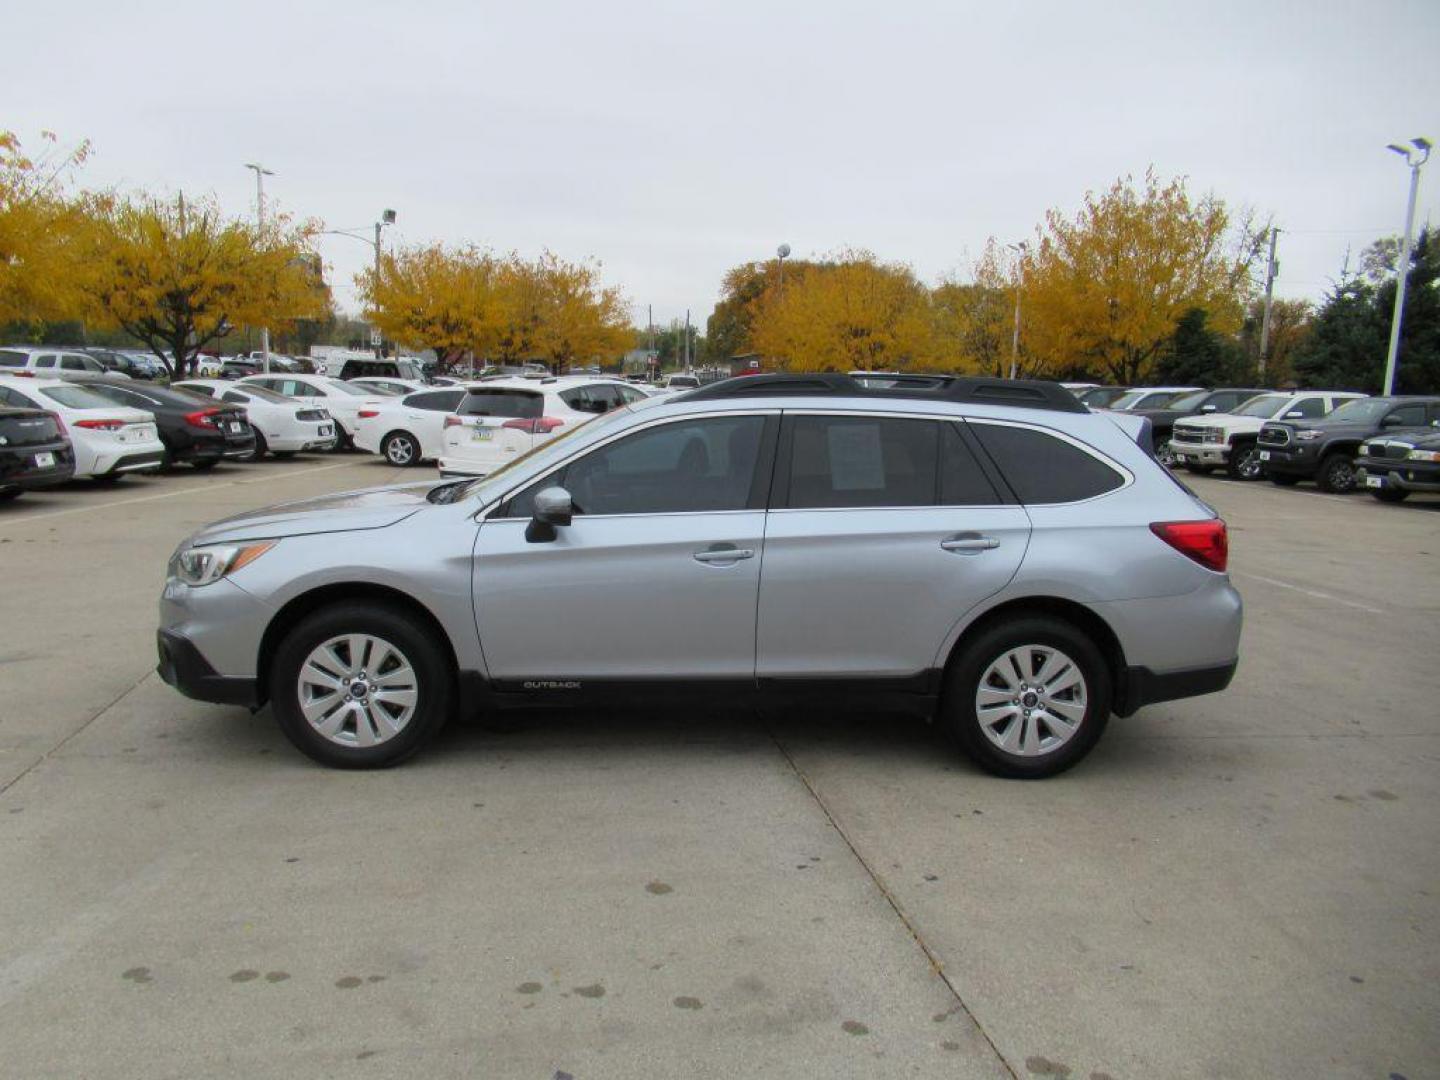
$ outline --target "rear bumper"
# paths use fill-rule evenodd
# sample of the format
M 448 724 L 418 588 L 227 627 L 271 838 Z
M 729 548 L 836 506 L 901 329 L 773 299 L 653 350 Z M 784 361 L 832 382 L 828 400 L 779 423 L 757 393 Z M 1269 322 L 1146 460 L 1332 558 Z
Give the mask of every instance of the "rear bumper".
M 19 488 L 25 490 L 33 490 L 63 483 L 71 479 L 74 472 L 74 454 L 67 441 L 48 445 L 17 447 L 12 447 L 0 452 L 0 488 Z M 53 464 L 48 466 L 36 465 L 36 457 L 41 454 L 53 455 Z
M 442 456 L 438 460 L 439 471 L 442 477 L 482 477 L 495 470 L 498 466 L 472 459 Z
M 255 707 L 258 703 L 256 679 L 219 676 L 191 640 L 179 634 L 161 628 L 157 633 L 157 647 L 159 659 L 156 670 L 163 681 L 193 699 L 214 703 Z
M 101 463 L 106 462 L 108 458 L 102 458 L 97 461 L 97 468 L 92 475 L 105 476 L 136 471 L 157 470 L 164 464 L 165 453 L 162 449 L 121 455 L 107 462 L 103 468 L 98 467 Z
M 1220 692 L 1227 688 L 1232 680 L 1238 664 L 1238 658 L 1225 664 L 1156 673 L 1147 667 L 1129 667 L 1124 671 L 1112 710 L 1119 716 L 1129 716 L 1145 705 Z

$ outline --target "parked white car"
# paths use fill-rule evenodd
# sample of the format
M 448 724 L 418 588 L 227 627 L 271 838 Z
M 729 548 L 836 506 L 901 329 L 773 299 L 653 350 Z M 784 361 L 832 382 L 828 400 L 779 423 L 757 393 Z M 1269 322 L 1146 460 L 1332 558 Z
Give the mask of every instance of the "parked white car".
M 484 476 L 533 449 L 610 410 L 648 399 L 641 390 L 618 380 L 589 376 L 569 376 L 538 379 L 523 377 L 492 379 L 469 385 L 454 414 L 445 420 L 439 465 L 442 476 Z
M 94 377 L 129 379 L 129 375 L 123 372 L 107 370 L 97 359 L 84 353 L 53 346 L 23 346 L 0 347 L 0 373 L 11 374 L 25 370 L 38 377 L 65 377 L 73 380 Z
M 242 386 L 234 382 L 215 379 L 197 379 L 177 382 L 172 386 L 243 407 L 257 440 L 255 459 L 262 458 L 267 451 L 281 457 L 299 452 L 331 450 L 337 445 L 339 438 L 335 422 L 326 409 L 308 404 L 260 386 Z
M 1207 473 L 1217 467 L 1225 468 L 1232 479 L 1253 480 L 1262 477 L 1262 465 L 1257 440 L 1261 427 L 1270 420 L 1314 419 L 1324 416 L 1344 402 L 1368 396 L 1359 392 L 1307 391 L 1294 394 L 1279 392 L 1252 398 L 1231 412 L 1189 417 L 1176 421 L 1169 446 L 1176 462 L 1197 473 Z
M 1128 411 L 1138 409 L 1160 409 L 1168 407 L 1170 403 L 1185 395 L 1204 389 L 1200 387 L 1142 387 L 1129 390 L 1104 407 L 1112 411 Z
M 15 407 L 41 409 L 57 416 L 73 446 L 75 457 L 74 478 L 118 479 L 127 472 L 159 470 L 165 459 L 165 448 L 160 439 L 154 416 L 149 412 L 117 404 L 86 386 L 58 380 L 0 375 L 0 403 Z
M 429 385 L 420 380 L 404 379 L 397 377 L 388 377 L 368 376 L 346 380 L 355 386 L 363 388 L 369 391 L 395 397 L 430 389 Z
M 360 410 L 354 441 L 356 448 L 381 455 L 393 466 L 404 467 L 439 458 L 442 454 L 444 426 L 468 391 L 463 388 L 443 388 L 429 388 L 400 397 L 389 397 L 379 404 Z
M 329 376 L 272 373 L 268 375 L 254 375 L 238 380 L 237 385 L 261 386 L 288 397 L 300 399 L 318 407 L 323 407 L 337 423 L 342 446 L 351 445 L 361 409 L 372 407 L 387 399 L 382 395 Z

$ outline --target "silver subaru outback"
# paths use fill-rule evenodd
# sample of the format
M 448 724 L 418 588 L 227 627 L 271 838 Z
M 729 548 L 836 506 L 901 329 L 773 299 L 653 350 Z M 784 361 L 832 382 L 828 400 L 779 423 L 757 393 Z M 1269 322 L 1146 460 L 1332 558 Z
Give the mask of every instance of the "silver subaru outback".
M 1057 384 L 958 377 L 750 376 L 612 411 L 477 480 L 423 483 L 338 494 L 239 515 L 199 530 L 174 552 L 160 605 L 159 674 L 191 698 L 257 708 L 269 701 L 286 735 L 312 759 L 343 768 L 389 766 L 411 755 L 451 717 L 524 707 L 791 702 L 915 710 L 939 722 L 981 766 L 1008 777 L 1047 777 L 1076 763 L 1095 745 L 1112 713 L 1127 717 L 1145 704 L 1224 690 L 1236 668 L 1242 603 L 1228 578 L 1226 524 L 1150 456 L 1148 432 L 1085 408 Z

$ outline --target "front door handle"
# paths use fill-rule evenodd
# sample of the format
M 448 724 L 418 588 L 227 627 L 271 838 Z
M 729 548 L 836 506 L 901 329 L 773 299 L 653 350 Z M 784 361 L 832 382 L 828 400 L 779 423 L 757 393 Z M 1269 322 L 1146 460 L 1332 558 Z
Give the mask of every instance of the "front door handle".
M 733 547 L 717 547 L 693 553 L 693 557 L 696 561 L 704 563 L 729 563 L 752 558 L 755 553 L 753 549 L 741 549 Z
M 976 553 L 997 548 L 1000 543 L 998 539 L 976 533 L 962 533 L 941 541 L 940 546 L 944 551 L 967 553 Z

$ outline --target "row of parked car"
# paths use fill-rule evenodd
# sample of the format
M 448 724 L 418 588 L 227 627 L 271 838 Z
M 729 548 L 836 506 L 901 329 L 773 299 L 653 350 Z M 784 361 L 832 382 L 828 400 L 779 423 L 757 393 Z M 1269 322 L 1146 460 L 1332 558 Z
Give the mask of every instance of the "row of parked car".
M 1347 391 L 1313 390 L 1282 392 L 1252 388 L 1149 387 L 1129 389 L 1075 386 L 1076 395 L 1089 406 L 1144 416 L 1150 421 L 1155 454 L 1163 463 L 1201 474 L 1221 470 L 1237 481 L 1267 479 L 1281 487 L 1312 480 L 1321 490 L 1337 494 L 1363 489 L 1382 501 L 1399 502 L 1416 493 L 1440 493 L 1440 396 L 1371 396 Z

